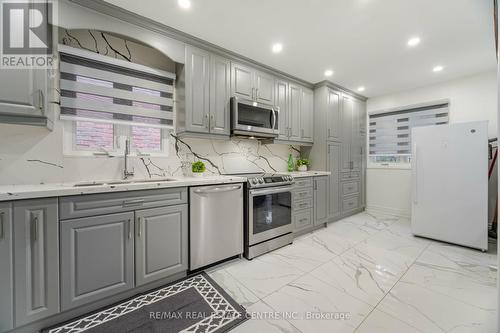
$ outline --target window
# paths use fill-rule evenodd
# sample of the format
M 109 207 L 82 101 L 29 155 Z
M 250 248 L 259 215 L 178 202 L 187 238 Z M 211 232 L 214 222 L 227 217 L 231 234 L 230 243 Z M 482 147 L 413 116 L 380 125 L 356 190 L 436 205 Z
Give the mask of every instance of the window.
M 130 139 L 133 152 L 137 154 L 165 154 L 168 148 L 167 139 L 169 131 L 173 128 L 173 102 L 175 74 L 166 72 L 82 50 L 60 45 L 60 57 L 61 119 L 67 121 L 65 128 L 65 139 L 71 142 L 65 144 L 65 154 L 88 155 L 99 153 L 117 153 L 123 149 L 123 143 L 126 138 Z
M 420 126 L 439 125 L 448 123 L 448 102 L 439 102 L 386 112 L 369 114 L 369 158 L 370 162 L 386 165 L 394 164 L 409 163 L 411 156 L 411 129 Z

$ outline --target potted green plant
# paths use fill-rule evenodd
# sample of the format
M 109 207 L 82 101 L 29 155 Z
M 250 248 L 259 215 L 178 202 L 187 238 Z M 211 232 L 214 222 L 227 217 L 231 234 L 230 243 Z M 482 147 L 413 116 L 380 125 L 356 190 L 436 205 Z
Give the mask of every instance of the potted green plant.
M 308 166 L 310 165 L 310 161 L 309 160 L 304 158 L 301 158 L 297 160 L 297 167 L 298 171 L 307 171 Z
M 192 171 L 193 177 L 200 178 L 198 177 L 203 177 L 206 168 L 204 163 L 200 161 L 195 161 L 197 162 L 192 163 Z

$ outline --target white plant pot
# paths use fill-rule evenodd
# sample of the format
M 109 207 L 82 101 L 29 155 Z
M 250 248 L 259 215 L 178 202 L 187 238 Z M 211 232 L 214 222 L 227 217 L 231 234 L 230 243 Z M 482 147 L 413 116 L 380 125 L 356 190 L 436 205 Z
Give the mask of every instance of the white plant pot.
M 196 178 L 200 178 L 204 177 L 204 173 L 193 172 L 193 177 Z
M 305 172 L 303 171 L 307 171 L 307 167 L 306 165 L 302 165 L 298 167 L 298 171 Z

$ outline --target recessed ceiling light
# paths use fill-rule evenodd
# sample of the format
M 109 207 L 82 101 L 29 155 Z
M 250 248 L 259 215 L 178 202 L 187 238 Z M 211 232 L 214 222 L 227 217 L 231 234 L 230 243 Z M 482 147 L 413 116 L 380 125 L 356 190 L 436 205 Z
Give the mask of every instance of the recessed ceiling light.
M 436 65 L 433 69 L 433 72 L 439 72 L 443 70 L 444 68 L 443 66 L 439 65 L 437 67 Z
M 272 52 L 275 53 L 280 53 L 282 51 L 283 47 L 284 46 L 280 43 L 276 43 L 272 45 Z
M 421 39 L 418 37 L 413 37 L 409 39 L 407 43 L 408 45 L 408 46 L 412 47 L 416 46 L 420 43 Z
M 363 86 L 361 86 L 357 88 L 358 93 L 359 92 L 361 92 L 365 91 L 365 87 Z
M 191 1 L 189 0 L 178 0 L 178 4 L 181 8 L 185 9 L 189 9 L 191 6 Z
M 324 75 L 328 77 L 332 76 L 334 72 L 332 71 L 334 70 L 326 70 L 324 73 Z

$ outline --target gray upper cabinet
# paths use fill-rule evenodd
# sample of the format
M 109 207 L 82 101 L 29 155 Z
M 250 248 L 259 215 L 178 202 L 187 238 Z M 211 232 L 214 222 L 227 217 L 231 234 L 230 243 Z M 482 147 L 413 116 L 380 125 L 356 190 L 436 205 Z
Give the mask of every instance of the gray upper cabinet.
M 328 198 L 328 187 L 329 185 L 328 180 L 328 176 L 322 176 L 320 177 L 316 177 L 313 179 L 314 185 L 314 225 L 322 224 L 328 222 L 329 215 Z
M 0 332 L 4 332 L 13 328 L 13 266 L 13 258 L 12 225 L 12 203 L 8 202 L 0 202 L 0 267 L 3 267 L 0 271 Z
M 212 54 L 211 59 L 210 82 L 210 117 L 209 121 L 210 127 L 210 133 L 225 135 L 230 135 L 230 80 L 231 76 L 230 61 L 224 58 Z
M 180 112 L 179 116 L 184 122 L 184 129 L 180 131 L 201 134 L 230 135 L 230 85 L 231 77 L 229 60 L 191 46 L 186 46 L 186 53 L 185 78 L 185 105 L 184 112 Z
M 56 198 L 28 200 L 17 201 L 13 203 L 14 213 L 14 255 L 15 305 L 15 325 L 18 326 L 53 315 L 59 312 L 59 254 L 58 207 Z
M 303 88 L 301 90 L 300 117 L 300 127 L 301 129 L 300 134 L 301 138 L 300 141 L 305 142 L 313 142 L 314 131 L 313 106 L 313 102 L 314 98 L 313 91 L 309 89 Z
M 121 213 L 62 221 L 60 226 L 61 244 L 61 303 L 62 310 L 66 310 L 119 293 L 134 287 L 134 212 Z
M 301 141 L 301 129 L 300 125 L 301 117 L 300 111 L 301 103 L 301 87 L 297 85 L 293 84 L 289 84 L 289 108 L 288 112 L 289 120 L 289 141 Z
M 274 83 L 275 79 L 274 76 L 261 72 L 257 71 L 255 73 L 255 98 L 257 102 L 266 104 L 270 105 L 274 105 L 275 101 L 274 96 Z
M 281 80 L 276 80 L 276 84 L 275 103 L 278 110 L 278 118 L 279 140 L 288 140 L 289 132 L 289 127 L 288 123 L 289 119 L 288 112 L 289 109 L 288 104 L 288 82 Z
M 247 66 L 236 63 L 231 63 L 231 72 L 232 94 L 236 97 L 246 99 L 254 100 L 255 93 L 254 80 L 254 70 Z
M 328 195 L 329 193 L 328 208 L 328 213 L 329 219 L 334 219 L 340 216 L 341 212 L 340 203 L 340 188 L 341 154 L 341 143 L 332 143 L 334 142 L 328 144 L 327 149 L 328 149 L 327 170 L 331 172 L 329 178 Z
M 136 213 L 136 219 L 137 227 L 135 248 L 136 264 L 136 284 L 140 285 L 187 270 L 188 260 L 188 212 L 187 205 L 172 206 L 138 211 Z
M 251 67 L 237 63 L 232 63 L 231 68 L 232 94 L 236 97 L 254 101 L 269 105 L 275 105 L 275 77 L 269 74 L 257 70 Z
M 185 105 L 186 111 L 185 118 L 185 122 L 186 131 L 201 133 L 209 133 L 210 92 L 210 53 L 200 49 L 189 46 L 186 47 L 185 90 Z
M 327 123 L 327 140 L 337 141 L 341 140 L 341 124 L 340 101 L 340 93 L 332 89 L 328 88 L 327 101 L 326 115 Z

